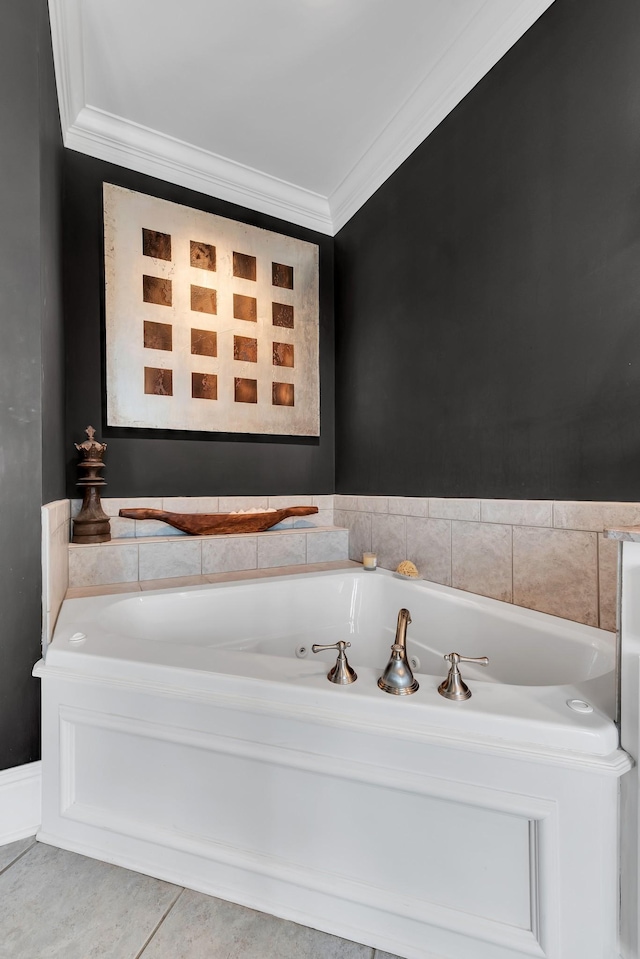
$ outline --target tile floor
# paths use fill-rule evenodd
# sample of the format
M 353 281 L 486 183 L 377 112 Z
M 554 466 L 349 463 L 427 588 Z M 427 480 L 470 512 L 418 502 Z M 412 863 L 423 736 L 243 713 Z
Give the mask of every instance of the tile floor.
M 0 847 L 0 959 L 397 959 L 389 954 L 137 873 L 36 842 L 32 837 Z

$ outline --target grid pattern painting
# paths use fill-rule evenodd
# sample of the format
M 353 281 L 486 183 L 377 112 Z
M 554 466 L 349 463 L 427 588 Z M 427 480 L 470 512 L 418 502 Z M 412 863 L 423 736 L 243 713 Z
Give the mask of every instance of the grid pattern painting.
M 319 436 L 318 299 L 318 246 L 104 183 L 106 356 L 107 366 L 107 424 L 128 427 Z

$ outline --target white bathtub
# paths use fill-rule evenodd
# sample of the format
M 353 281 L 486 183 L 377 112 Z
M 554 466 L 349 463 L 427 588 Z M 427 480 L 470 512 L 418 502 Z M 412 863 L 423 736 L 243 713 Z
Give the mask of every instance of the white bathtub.
M 34 670 L 43 680 L 43 824 L 39 838 L 306 923 L 411 959 L 508 959 L 523 955 L 589 959 L 613 957 L 617 937 L 617 779 L 630 767 L 614 726 L 614 637 L 609 633 L 420 581 L 410 583 L 388 573 L 350 570 L 165 591 L 65 601 L 46 660 Z M 406 646 L 421 688 L 410 697 L 390 697 L 375 684 L 389 656 L 399 607 L 412 612 Z M 447 702 L 437 692 L 450 652 L 490 658 L 490 667 L 460 666 L 473 694 L 468 702 Z M 351 641 L 347 656 L 359 675 L 354 685 L 338 688 L 325 679 L 335 653 L 310 654 L 310 645 Z M 592 711 L 575 711 L 567 702 L 586 701 Z

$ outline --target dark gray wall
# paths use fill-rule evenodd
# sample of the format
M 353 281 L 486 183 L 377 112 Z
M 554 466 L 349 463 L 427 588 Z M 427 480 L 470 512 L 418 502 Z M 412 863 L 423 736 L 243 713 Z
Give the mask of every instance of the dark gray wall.
M 0 9 L 0 219 L 0 323 L 3 341 L 0 350 L 0 769 L 39 758 L 39 684 L 31 676 L 31 668 L 39 656 L 41 624 L 40 515 L 42 496 L 61 495 L 63 478 L 59 460 L 57 472 L 43 485 L 42 454 L 42 366 L 45 361 L 50 393 L 47 399 L 60 410 L 60 356 L 56 345 L 46 357 L 43 352 L 43 327 L 60 327 L 59 289 L 54 278 L 58 271 L 58 224 L 55 212 L 60 184 L 53 168 L 41 176 L 40 150 L 42 125 L 47 128 L 48 153 L 55 152 L 57 112 L 50 61 L 47 9 L 45 0 L 5 0 Z M 51 440 L 60 443 L 60 422 L 51 416 Z
M 337 490 L 377 494 L 635 500 L 640 497 L 640 442 L 637 424 L 640 396 L 640 5 L 634 0 L 619 0 L 613 5 L 593 0 L 558 0 L 350 221 L 336 237 L 337 291 Z
M 42 406 L 42 502 L 47 503 L 65 497 L 64 404 L 64 341 L 62 295 L 62 188 L 63 148 L 55 80 L 49 20 L 46 3 L 38 3 L 38 57 L 40 138 L 40 283 L 41 318 Z
M 72 444 L 84 438 L 84 429 L 90 422 L 108 444 L 105 475 L 108 485 L 106 496 L 183 495 L 332 492 L 334 480 L 334 420 L 333 239 L 270 217 L 70 151 L 65 151 L 65 308 L 67 371 L 67 495 L 76 496 L 76 461 Z M 102 185 L 104 181 L 319 244 L 320 255 L 320 327 L 321 439 L 151 431 L 107 428 L 105 423 L 104 360 Z

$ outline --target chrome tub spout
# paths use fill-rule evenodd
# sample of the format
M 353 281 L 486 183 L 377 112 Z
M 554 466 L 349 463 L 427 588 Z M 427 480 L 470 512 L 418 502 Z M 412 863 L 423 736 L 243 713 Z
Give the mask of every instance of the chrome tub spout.
M 412 622 L 409 610 L 401 608 L 398 615 L 396 634 L 394 643 L 391 647 L 391 657 L 382 676 L 378 680 L 378 687 L 388 693 L 395 695 L 408 695 L 417 691 L 420 686 L 414 677 L 407 659 L 406 648 L 406 636 L 407 626 Z

